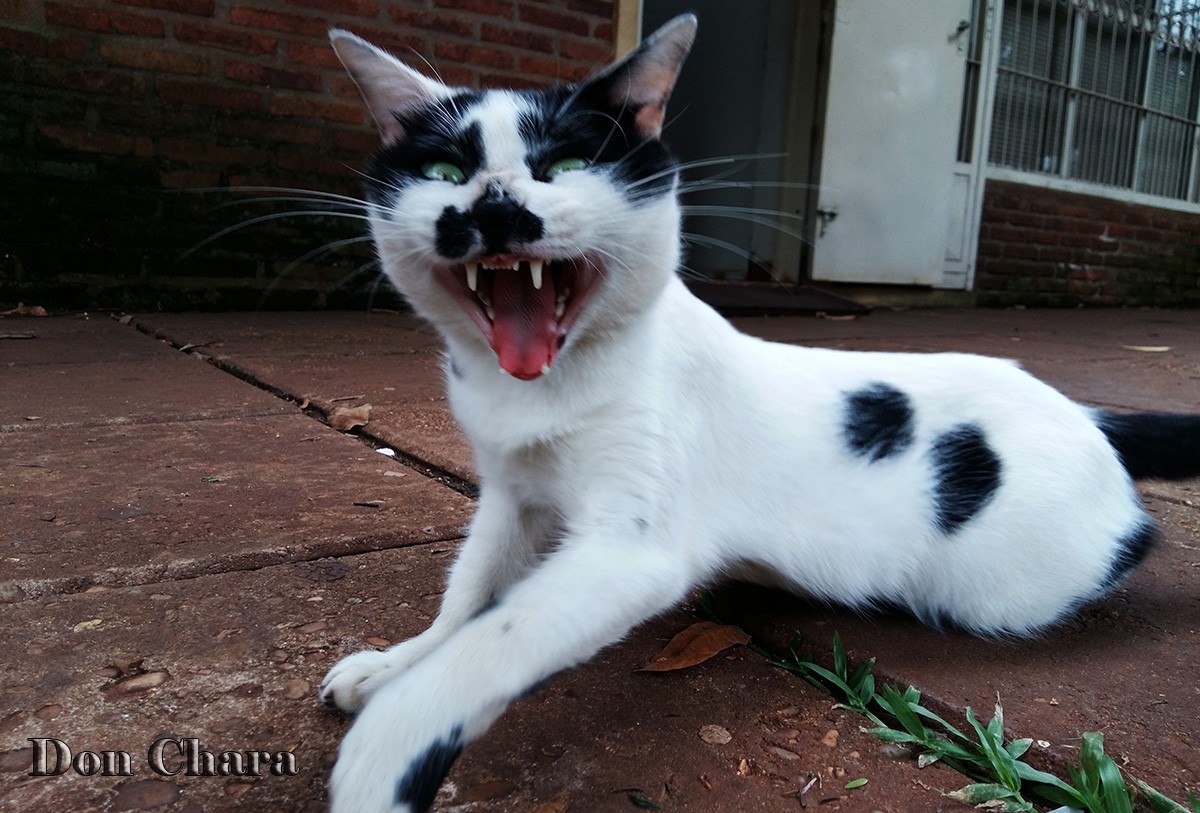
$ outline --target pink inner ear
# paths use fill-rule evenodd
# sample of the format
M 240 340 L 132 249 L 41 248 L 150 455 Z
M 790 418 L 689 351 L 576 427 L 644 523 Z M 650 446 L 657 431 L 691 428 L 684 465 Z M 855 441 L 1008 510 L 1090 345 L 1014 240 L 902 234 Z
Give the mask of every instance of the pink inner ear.
M 640 133 L 645 136 L 653 138 L 659 138 L 664 122 L 664 110 L 662 104 L 650 104 L 640 108 L 635 117 L 635 123 Z

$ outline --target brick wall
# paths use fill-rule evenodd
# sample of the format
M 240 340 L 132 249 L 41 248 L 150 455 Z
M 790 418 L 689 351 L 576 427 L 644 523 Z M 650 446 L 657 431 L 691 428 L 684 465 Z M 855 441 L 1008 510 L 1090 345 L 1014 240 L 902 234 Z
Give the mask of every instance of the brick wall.
M 975 287 L 980 304 L 1075 305 L 1133 305 L 1200 306 L 1200 215 L 990 179 L 985 186 Z
M 427 59 L 447 82 L 466 85 L 532 86 L 581 77 L 611 57 L 613 4 L 608 0 L 0 0 L 0 243 L 0 307 L 22 301 L 58 308 L 304 307 L 361 303 L 377 281 L 369 270 L 345 280 L 371 259 L 368 246 L 354 242 L 324 256 L 311 255 L 315 248 L 363 234 L 360 221 L 332 216 L 293 218 L 266 222 L 231 233 L 187 256 L 185 250 L 242 220 L 295 207 L 253 199 L 235 186 L 286 186 L 357 195 L 361 186 L 355 173 L 377 142 L 355 91 L 326 42 L 328 27 L 343 26 L 416 63 Z

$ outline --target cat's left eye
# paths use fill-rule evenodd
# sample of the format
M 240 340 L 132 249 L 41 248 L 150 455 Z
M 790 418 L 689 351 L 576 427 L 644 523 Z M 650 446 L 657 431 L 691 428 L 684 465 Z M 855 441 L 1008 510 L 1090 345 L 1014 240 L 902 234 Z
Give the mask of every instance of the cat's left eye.
M 586 160 L 579 158 L 565 158 L 554 162 L 546 169 L 545 174 L 547 180 L 552 180 L 559 175 L 569 172 L 582 170 L 587 168 L 589 164 Z
M 423 176 L 429 180 L 450 182 L 457 185 L 465 182 L 466 178 L 463 170 L 453 164 L 446 162 L 433 162 L 425 165 L 422 169 Z

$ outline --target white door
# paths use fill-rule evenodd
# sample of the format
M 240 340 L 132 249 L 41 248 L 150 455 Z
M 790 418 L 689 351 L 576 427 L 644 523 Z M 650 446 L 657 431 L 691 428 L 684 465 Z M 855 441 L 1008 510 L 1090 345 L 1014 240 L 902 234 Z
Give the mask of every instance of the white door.
M 949 257 L 960 250 L 964 224 L 975 220 L 968 208 L 977 196 L 965 193 L 974 183 L 967 177 L 966 191 L 957 154 L 972 0 L 928 0 L 919 4 L 898 0 L 837 0 L 832 38 L 811 272 L 814 280 L 899 284 L 943 285 Z

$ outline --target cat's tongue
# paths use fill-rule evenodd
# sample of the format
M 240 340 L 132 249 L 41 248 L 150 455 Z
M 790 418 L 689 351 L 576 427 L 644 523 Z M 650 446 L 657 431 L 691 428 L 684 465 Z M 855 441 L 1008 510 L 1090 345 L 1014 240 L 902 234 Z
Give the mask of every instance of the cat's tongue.
M 503 369 L 516 378 L 529 381 L 540 376 L 553 361 L 558 348 L 557 324 L 555 317 L 556 289 L 548 278 L 540 289 L 534 288 L 527 273 L 497 271 L 494 276 L 491 296 L 494 315 L 491 339 L 491 344 Z

